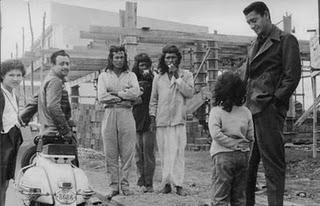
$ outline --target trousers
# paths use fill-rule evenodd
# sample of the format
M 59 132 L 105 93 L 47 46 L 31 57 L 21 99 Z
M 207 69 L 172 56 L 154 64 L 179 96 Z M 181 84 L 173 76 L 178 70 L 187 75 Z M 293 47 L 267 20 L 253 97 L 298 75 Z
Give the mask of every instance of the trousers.
M 121 190 L 128 189 L 129 185 L 128 177 L 131 164 L 134 154 L 136 135 L 135 121 L 134 120 L 131 108 L 106 108 L 102 125 L 102 135 L 104 150 L 106 157 L 106 162 L 107 172 L 110 177 L 110 188 L 115 191 L 119 191 L 121 186 Z
M 173 184 L 176 186 L 182 186 L 184 177 L 185 161 L 184 153 L 186 145 L 186 129 L 185 125 L 177 125 L 175 126 L 161 127 L 157 127 L 156 134 L 157 141 L 162 170 L 162 181 L 161 185 L 163 186 L 166 184 Z
M 286 108 L 278 108 L 275 104 L 271 103 L 260 113 L 253 116 L 253 119 L 255 131 L 255 141 L 249 158 L 249 162 L 247 184 L 246 195 L 247 193 L 247 206 L 253 206 L 255 203 L 255 190 L 258 168 L 260 160 L 262 160 L 263 166 L 265 171 L 265 175 L 267 190 L 268 205 L 273 206 L 283 206 L 283 199 L 285 184 L 285 170 L 286 166 L 285 159 L 285 154 L 283 136 L 283 129 L 286 112 Z

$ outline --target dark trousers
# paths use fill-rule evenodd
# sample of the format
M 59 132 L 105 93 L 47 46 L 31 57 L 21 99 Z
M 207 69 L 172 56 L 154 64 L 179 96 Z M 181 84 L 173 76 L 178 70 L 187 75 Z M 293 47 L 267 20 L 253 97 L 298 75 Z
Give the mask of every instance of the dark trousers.
M 225 152 L 219 153 L 213 156 L 213 163 L 212 186 L 212 206 L 245 206 L 246 198 L 245 190 L 246 180 L 248 161 L 249 152 L 233 151 L 235 152 Z
M 247 206 L 253 206 L 255 203 L 255 190 L 258 168 L 260 160 L 261 159 L 264 167 L 267 188 L 268 206 L 283 206 L 283 198 L 285 183 L 285 170 L 286 166 L 285 161 L 285 156 L 283 136 L 283 129 L 286 112 L 286 109 L 282 108 L 278 108 L 272 103 L 260 113 L 253 116 L 255 131 L 255 140 L 249 160 L 248 176 L 247 181 Z
M 22 136 L 20 131 L 21 130 L 16 127 L 14 127 L 10 129 L 8 133 L 4 134 L 0 134 L 0 206 L 4 206 L 5 204 L 6 192 L 10 178 L 14 178 L 15 173 L 16 161 L 19 148 L 22 143 Z
M 149 131 L 145 132 L 137 132 L 136 150 L 136 154 L 135 156 L 138 174 L 138 180 L 137 185 L 139 186 L 152 187 L 153 185 L 153 179 L 155 168 L 155 134 Z

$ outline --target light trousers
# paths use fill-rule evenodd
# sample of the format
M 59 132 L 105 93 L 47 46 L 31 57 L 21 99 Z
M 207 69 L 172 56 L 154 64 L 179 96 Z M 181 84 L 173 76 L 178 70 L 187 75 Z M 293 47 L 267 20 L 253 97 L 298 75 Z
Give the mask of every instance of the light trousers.
M 129 185 L 128 177 L 131 164 L 135 149 L 136 135 L 135 121 L 132 113 L 132 109 L 128 108 L 107 108 L 104 115 L 104 119 L 102 123 L 102 137 L 104 146 L 104 150 L 106 157 L 106 162 L 107 172 L 110 177 L 110 186 L 112 190 L 117 191 L 121 189 L 128 189 Z
M 161 185 L 163 186 L 166 184 L 172 184 L 176 186 L 182 186 L 184 177 L 185 161 L 184 153 L 186 145 L 186 130 L 185 125 L 176 125 L 178 126 L 162 127 L 157 127 L 156 134 L 157 141 L 162 170 L 162 181 Z

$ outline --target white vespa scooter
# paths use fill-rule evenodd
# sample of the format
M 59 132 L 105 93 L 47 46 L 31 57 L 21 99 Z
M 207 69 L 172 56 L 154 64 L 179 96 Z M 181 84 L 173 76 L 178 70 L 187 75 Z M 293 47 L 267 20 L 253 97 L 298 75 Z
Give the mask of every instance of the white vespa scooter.
M 15 182 L 17 191 L 21 194 L 22 200 L 25 206 L 66 206 L 64 205 L 73 206 L 84 206 L 88 205 L 88 201 L 94 192 L 89 185 L 88 179 L 83 170 L 74 166 L 71 162 L 75 157 L 77 148 L 76 145 L 68 144 L 50 144 L 42 145 L 42 139 L 40 138 L 36 148 L 38 148 L 34 156 L 31 164 L 24 167 L 18 173 L 17 181 Z

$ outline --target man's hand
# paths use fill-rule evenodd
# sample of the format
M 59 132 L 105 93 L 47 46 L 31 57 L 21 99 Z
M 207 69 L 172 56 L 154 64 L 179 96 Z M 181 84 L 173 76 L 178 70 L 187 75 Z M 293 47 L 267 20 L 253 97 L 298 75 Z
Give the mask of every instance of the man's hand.
M 69 132 L 65 135 L 63 137 L 64 140 L 70 144 L 77 144 L 77 140 L 75 136 L 74 136 L 72 131 Z
M 156 130 L 156 123 L 155 116 L 150 116 L 150 130 L 151 132 L 155 132 Z
M 172 73 L 175 78 L 178 79 L 179 77 L 178 73 L 178 69 L 174 64 L 170 64 L 169 66 L 168 64 L 169 69 L 169 73 Z

